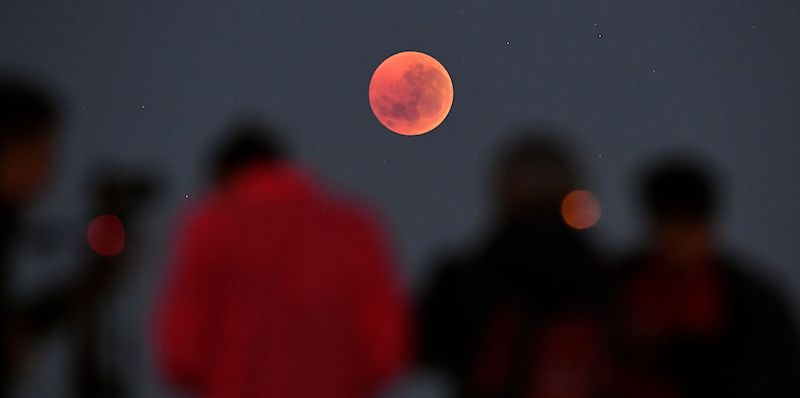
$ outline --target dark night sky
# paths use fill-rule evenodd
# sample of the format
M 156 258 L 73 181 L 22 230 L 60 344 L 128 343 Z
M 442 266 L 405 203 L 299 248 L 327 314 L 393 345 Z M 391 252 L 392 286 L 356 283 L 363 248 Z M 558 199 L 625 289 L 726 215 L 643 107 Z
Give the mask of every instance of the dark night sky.
M 800 288 L 800 183 L 800 1 L 687 0 L 563 1 L 550 0 L 507 2 L 410 1 L 279 5 L 272 2 L 151 1 L 115 2 L 6 1 L 0 17 L 0 66 L 30 69 L 50 78 L 62 91 L 70 111 L 57 183 L 46 202 L 52 212 L 70 214 L 83 209 L 81 182 L 99 160 L 112 159 L 133 165 L 142 164 L 163 174 L 167 185 L 158 211 L 164 216 L 158 229 L 170 230 L 176 207 L 198 192 L 203 154 L 227 120 L 243 111 L 257 111 L 285 126 L 285 138 L 302 161 L 310 162 L 319 174 L 375 203 L 389 223 L 410 276 L 419 283 L 427 273 L 427 262 L 436 249 L 475 236 L 487 211 L 484 190 L 485 166 L 509 125 L 540 120 L 565 127 L 605 212 L 594 232 L 602 241 L 617 246 L 633 241 L 638 227 L 631 176 L 651 159 L 677 148 L 700 152 L 721 170 L 729 190 L 722 225 L 727 240 L 774 270 L 788 290 Z M 390 54 L 415 49 L 435 56 L 450 72 L 456 91 L 451 115 L 433 133 L 412 139 L 385 131 L 371 113 L 366 91 L 374 68 Z

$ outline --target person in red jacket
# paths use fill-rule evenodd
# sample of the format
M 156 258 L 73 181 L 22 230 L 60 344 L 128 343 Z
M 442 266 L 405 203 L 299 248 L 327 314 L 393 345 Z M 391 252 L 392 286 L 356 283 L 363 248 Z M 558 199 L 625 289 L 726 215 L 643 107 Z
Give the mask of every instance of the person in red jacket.
M 156 337 L 157 356 L 167 380 L 202 397 L 277 397 L 350 398 L 370 396 L 406 366 L 409 354 L 407 301 L 392 269 L 391 256 L 376 221 L 359 207 L 342 200 L 325 190 L 307 173 L 286 161 L 277 147 L 264 139 L 268 128 L 250 123 L 227 132 L 234 138 L 217 160 L 218 182 L 211 192 L 188 216 L 179 232 L 171 277 L 168 281 L 157 314 Z

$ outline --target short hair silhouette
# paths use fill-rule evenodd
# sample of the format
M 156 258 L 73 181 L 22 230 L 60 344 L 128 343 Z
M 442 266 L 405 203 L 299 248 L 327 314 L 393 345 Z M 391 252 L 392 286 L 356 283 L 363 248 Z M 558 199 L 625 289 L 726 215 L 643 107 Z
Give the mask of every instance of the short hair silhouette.
M 265 163 L 280 160 L 287 156 L 283 148 L 277 141 L 277 130 L 266 122 L 251 120 L 233 122 L 223 133 L 229 138 L 222 143 L 218 150 L 214 155 L 212 172 L 217 181 L 223 181 L 235 172 L 256 162 L 261 162 Z
M 60 123 L 61 117 L 56 100 L 53 95 L 40 84 L 20 77 L 0 77 L 0 143 L 4 144 L 45 134 L 53 134 L 56 126 Z
M 505 217 L 514 217 L 522 215 L 542 215 L 546 213 L 558 214 L 561 199 L 577 186 L 577 170 L 565 145 L 554 138 L 563 135 L 560 130 L 548 127 L 528 127 L 516 130 L 515 138 L 508 143 L 496 161 L 494 175 L 494 187 L 497 191 L 499 204 Z
M 660 164 L 644 175 L 641 189 L 644 206 L 650 217 L 655 220 L 662 220 L 671 218 L 686 219 L 698 221 L 707 221 L 715 216 L 717 203 L 717 189 L 714 184 L 710 171 L 697 162 L 689 160 L 674 160 Z

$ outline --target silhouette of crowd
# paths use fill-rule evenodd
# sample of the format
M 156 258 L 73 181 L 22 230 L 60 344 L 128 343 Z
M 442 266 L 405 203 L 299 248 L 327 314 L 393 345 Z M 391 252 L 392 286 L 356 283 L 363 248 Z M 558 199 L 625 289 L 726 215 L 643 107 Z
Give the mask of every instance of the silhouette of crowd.
M 487 234 L 473 243 L 440 257 L 422 294 L 416 300 L 400 276 L 398 258 L 380 215 L 320 180 L 282 145 L 280 132 L 254 117 L 229 124 L 211 155 L 208 190 L 182 217 L 171 242 L 169 260 L 149 325 L 158 374 L 174 388 L 205 397 L 369 397 L 378 394 L 397 378 L 416 369 L 433 369 L 453 386 L 453 396 L 469 398 L 569 398 L 800 397 L 800 343 L 796 321 L 785 299 L 744 258 L 725 248 L 716 229 L 722 192 L 716 172 L 699 157 L 675 152 L 645 167 L 639 177 L 637 196 L 648 226 L 635 253 L 610 253 L 596 246 L 587 231 L 565 222 L 564 198 L 588 185 L 571 149 L 559 140 L 567 133 L 551 126 L 531 126 L 510 133 L 514 138 L 497 154 L 488 184 L 493 206 Z M 34 299 L 21 300 L 14 296 L 9 278 L 24 213 L 46 182 L 60 128 L 61 105 L 45 87 L 17 78 L 0 79 L 0 390 L 0 396 L 11 396 L 28 357 L 44 335 L 62 327 L 72 331 L 75 360 L 70 368 L 75 396 L 120 397 L 133 395 L 121 376 L 98 360 L 99 312 L 126 274 L 138 249 L 138 221 L 146 203 L 156 198 L 159 183 L 149 177 L 106 168 L 91 183 L 91 214 L 108 214 L 125 227 L 123 233 L 101 226 L 89 238 L 119 243 L 119 254 L 88 250 L 72 261 L 83 265 L 78 276 Z

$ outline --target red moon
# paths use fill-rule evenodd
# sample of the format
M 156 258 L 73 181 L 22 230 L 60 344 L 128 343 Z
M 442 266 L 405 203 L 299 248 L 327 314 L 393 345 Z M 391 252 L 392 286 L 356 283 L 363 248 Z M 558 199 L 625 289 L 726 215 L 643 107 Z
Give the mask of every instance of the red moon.
M 453 100 L 453 85 L 450 77 L 444 66 L 431 56 L 420 52 L 408 51 L 395 54 L 383 61 L 374 72 L 369 85 L 369 100 L 373 112 L 382 125 L 394 132 L 406 136 L 422 135 L 432 130 L 442 123 L 450 111 Z

